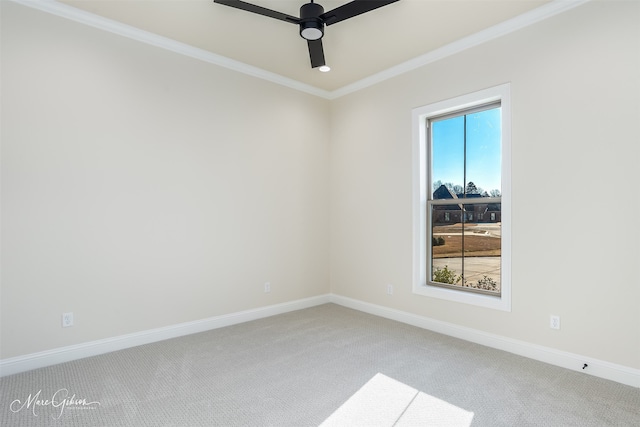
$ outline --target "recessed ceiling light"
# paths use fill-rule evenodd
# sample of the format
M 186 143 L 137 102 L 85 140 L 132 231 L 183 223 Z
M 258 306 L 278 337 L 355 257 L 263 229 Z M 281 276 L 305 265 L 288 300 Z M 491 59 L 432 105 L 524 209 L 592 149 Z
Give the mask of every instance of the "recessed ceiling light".
M 323 72 L 327 72 L 330 71 L 331 68 L 329 66 L 325 65 L 319 67 L 319 71 Z

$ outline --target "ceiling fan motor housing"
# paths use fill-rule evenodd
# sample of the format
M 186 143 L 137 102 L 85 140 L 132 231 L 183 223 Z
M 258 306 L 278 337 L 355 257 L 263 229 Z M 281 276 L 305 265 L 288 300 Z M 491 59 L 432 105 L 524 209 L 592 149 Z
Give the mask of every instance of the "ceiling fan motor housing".
M 331 25 L 395 2 L 400 0 L 352 0 L 325 13 L 323 7 L 312 0 L 300 7 L 300 18 L 239 0 L 212 0 L 216 3 L 243 10 L 287 22 L 291 24 L 299 25 L 300 36 L 307 41 L 310 59 L 312 68 L 322 68 L 326 65 L 324 55 L 322 38 L 323 38 L 325 25 Z
M 314 3 L 308 3 L 301 6 L 300 11 L 300 33 L 301 37 L 307 40 L 317 40 L 322 38 L 324 30 L 324 24 L 319 17 L 324 13 L 324 9 L 321 5 Z

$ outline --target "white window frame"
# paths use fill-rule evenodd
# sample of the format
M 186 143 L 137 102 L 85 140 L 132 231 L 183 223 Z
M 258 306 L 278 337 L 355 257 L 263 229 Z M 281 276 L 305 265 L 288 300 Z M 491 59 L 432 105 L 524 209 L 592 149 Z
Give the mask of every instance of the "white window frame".
M 417 108 L 412 110 L 413 170 L 413 292 L 419 295 L 510 312 L 511 308 L 511 116 L 510 83 L 501 85 Z M 501 129 L 502 135 L 501 148 L 502 152 L 501 173 L 501 296 L 495 296 L 436 286 L 429 285 L 427 278 L 427 207 L 428 188 L 427 171 L 427 119 L 482 105 L 500 100 L 501 106 Z

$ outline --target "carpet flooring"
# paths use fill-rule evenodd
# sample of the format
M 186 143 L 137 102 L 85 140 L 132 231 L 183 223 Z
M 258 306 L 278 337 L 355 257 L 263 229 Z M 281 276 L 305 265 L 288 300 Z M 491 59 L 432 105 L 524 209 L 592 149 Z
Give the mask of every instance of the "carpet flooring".
M 311 426 L 339 424 L 377 426 L 409 425 L 508 426 L 640 426 L 640 389 L 561 368 L 332 304 L 307 309 L 8 376 L 0 379 L 0 426 L 30 426 Z M 393 389 L 412 390 L 412 417 L 399 418 L 369 417 L 375 409 L 387 413 L 397 394 Z M 459 418 L 448 416 L 446 410 L 460 414 Z

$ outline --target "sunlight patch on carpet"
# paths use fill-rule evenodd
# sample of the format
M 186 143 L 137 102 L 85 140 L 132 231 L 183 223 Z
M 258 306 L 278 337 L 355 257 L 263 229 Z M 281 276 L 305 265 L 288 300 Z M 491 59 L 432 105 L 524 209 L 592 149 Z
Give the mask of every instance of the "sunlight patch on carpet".
M 320 427 L 368 426 L 395 427 L 425 426 L 460 427 L 470 427 L 474 414 L 447 402 L 422 392 L 394 379 L 378 373 L 322 423 Z

